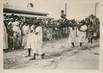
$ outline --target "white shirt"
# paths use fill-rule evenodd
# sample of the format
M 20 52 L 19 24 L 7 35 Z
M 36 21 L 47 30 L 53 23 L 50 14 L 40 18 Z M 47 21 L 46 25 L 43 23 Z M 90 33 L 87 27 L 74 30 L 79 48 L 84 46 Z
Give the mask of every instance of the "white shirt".
M 20 28 L 16 25 L 19 25 L 19 22 L 16 21 L 16 22 L 11 23 L 13 24 L 13 28 L 12 28 L 14 32 L 20 32 Z
M 29 26 L 24 25 L 22 28 L 23 34 L 27 34 L 29 31 Z

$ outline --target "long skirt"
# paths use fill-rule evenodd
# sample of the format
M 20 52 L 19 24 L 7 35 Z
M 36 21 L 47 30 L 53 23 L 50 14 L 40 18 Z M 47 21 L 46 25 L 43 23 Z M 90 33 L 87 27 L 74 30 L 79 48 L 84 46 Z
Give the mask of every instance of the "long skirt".
M 70 47 L 72 46 L 71 42 L 72 43 L 76 44 L 76 39 L 77 41 L 76 34 L 75 32 L 71 32 L 68 37 L 68 39 L 67 46 Z
M 32 52 L 34 53 L 43 54 L 41 52 L 42 42 L 40 40 L 39 42 L 37 36 L 33 33 L 29 33 L 31 34 L 28 34 L 27 40 L 27 44 L 26 48 L 31 48 Z
M 86 42 L 86 32 L 78 31 L 78 42 L 81 43 L 79 42 L 83 43 Z
M 23 36 L 22 45 L 24 48 L 25 50 L 27 43 L 27 35 L 25 35 Z

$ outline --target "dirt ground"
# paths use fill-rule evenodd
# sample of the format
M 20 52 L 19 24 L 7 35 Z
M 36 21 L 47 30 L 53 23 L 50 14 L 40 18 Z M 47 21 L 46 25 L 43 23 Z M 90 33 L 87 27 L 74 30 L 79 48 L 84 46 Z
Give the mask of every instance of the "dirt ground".
M 45 59 L 39 59 L 39 58 L 36 60 L 30 60 L 31 57 L 25 57 L 27 54 L 27 50 L 22 49 L 20 50 L 16 50 L 8 52 L 4 52 L 4 69 L 30 69 L 28 68 L 33 69 L 98 69 L 99 63 L 99 41 L 94 41 L 93 44 L 87 43 L 82 46 L 84 47 L 75 46 L 77 47 L 68 47 L 67 39 L 60 39 L 62 40 L 59 40 L 44 42 L 43 51 L 44 52 L 46 53 Z

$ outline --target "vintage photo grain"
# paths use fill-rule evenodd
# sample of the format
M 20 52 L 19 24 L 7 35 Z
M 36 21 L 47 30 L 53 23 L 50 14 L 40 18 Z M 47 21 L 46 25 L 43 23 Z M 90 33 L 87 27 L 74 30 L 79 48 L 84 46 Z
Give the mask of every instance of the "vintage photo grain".
M 103 5 L 99 0 L 80 0 L 81 2 L 74 0 L 3 0 L 3 68 L 4 70 L 15 69 L 44 69 L 50 69 L 77 70 L 99 70 L 99 66 L 100 61 L 99 56 L 100 58 L 100 26 L 103 21 L 101 18 L 100 12 L 102 14 Z

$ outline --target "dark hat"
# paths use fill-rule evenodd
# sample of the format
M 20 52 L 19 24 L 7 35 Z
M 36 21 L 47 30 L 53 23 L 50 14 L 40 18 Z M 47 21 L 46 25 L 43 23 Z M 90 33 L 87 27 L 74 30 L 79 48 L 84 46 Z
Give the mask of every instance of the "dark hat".
M 64 10 L 61 10 L 61 12 L 64 12 Z

